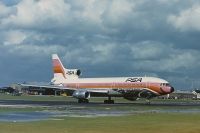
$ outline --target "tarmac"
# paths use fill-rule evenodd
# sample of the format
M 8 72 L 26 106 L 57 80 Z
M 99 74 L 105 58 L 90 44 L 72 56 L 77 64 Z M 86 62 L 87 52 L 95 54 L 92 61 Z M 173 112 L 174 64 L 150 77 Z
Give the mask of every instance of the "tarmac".
M 174 101 L 167 102 L 159 101 L 154 101 L 149 104 L 148 104 L 144 101 L 138 103 L 133 101 L 132 103 L 128 102 L 129 103 L 124 102 L 120 102 L 113 104 L 104 104 L 103 101 L 101 102 L 98 101 L 98 102 L 83 103 L 79 103 L 76 101 L 41 101 L 23 100 L 0 100 L 0 106 L 5 105 L 22 105 L 39 106 L 62 106 L 69 105 L 86 106 L 84 105 L 91 106 L 128 106 L 128 105 L 132 106 L 136 105 L 143 106 L 200 106 L 200 101 L 178 101 L 180 102 Z
M 174 101 L 167 102 L 159 101 L 154 101 L 150 104 L 146 104 L 145 101 L 138 103 L 126 103 L 124 102 L 112 104 L 103 104 L 103 102 L 92 102 L 85 104 L 81 104 L 74 101 L 41 101 L 21 100 L 0 100 L 0 108 L 6 108 L 7 110 L 12 109 L 9 111 L 0 112 L 0 122 L 26 122 L 46 120 L 62 120 L 68 117 L 100 117 L 113 116 L 132 115 L 144 113 L 200 113 L 200 101 L 178 101 L 180 102 Z M 28 111 L 23 111 L 27 108 L 31 108 L 34 110 Z M 13 108 L 16 111 L 12 111 Z

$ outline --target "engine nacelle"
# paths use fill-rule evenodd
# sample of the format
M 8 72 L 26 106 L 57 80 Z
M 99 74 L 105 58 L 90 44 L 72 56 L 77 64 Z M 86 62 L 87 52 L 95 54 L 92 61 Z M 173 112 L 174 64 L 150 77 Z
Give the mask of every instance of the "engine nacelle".
M 72 96 L 78 99 L 89 99 L 90 97 L 90 93 L 88 91 L 84 90 L 77 90 L 76 92 L 75 90 Z
M 147 99 L 151 98 L 155 96 L 156 95 L 151 92 L 146 90 L 147 91 L 143 91 L 138 94 L 138 97 L 143 98 L 147 98 Z
M 139 98 L 135 97 L 127 97 L 125 96 L 124 98 L 131 101 L 135 101 Z
M 80 76 L 81 74 L 81 70 L 77 69 L 66 69 L 66 75 L 73 76 L 73 75 Z

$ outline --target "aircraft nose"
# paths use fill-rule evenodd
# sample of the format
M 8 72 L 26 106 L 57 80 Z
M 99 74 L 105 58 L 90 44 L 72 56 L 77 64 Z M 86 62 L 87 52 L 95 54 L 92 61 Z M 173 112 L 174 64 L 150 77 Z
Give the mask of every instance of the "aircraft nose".
M 175 89 L 173 88 L 175 87 L 171 87 L 171 93 L 174 92 Z

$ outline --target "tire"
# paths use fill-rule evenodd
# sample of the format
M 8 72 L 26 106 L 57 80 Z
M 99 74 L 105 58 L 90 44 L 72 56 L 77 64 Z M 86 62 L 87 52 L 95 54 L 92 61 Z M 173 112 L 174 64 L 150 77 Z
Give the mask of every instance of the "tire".
M 104 100 L 104 104 L 114 104 L 114 100 Z
M 78 99 L 78 103 L 89 103 L 89 100 L 87 99 Z

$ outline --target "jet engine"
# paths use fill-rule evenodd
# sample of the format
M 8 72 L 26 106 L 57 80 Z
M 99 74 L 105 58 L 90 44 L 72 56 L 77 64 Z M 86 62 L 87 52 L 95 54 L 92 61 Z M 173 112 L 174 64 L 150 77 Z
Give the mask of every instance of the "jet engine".
M 81 70 L 77 69 L 66 69 L 66 74 L 69 75 L 75 75 L 80 76 L 81 74 Z
M 128 100 L 133 101 L 137 100 L 137 97 L 129 97 L 125 96 L 124 98 Z
M 72 96 L 78 99 L 89 99 L 90 97 L 90 93 L 88 91 L 84 90 L 78 90 L 74 91 L 74 92 Z
M 141 92 L 138 94 L 138 97 L 143 98 L 147 98 L 147 99 L 157 96 L 155 94 L 149 91 L 146 90 Z

